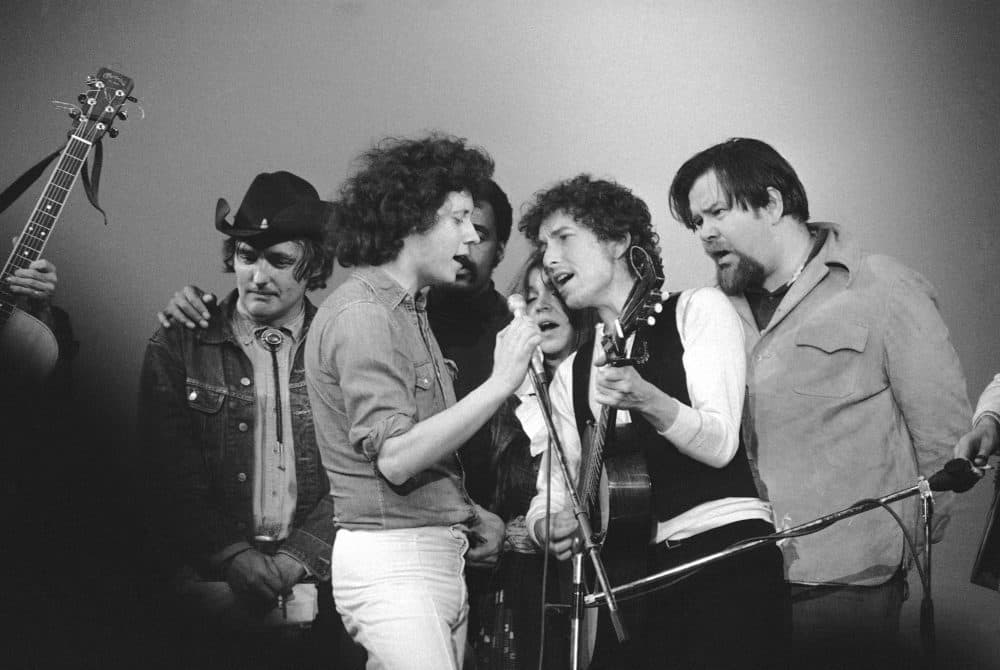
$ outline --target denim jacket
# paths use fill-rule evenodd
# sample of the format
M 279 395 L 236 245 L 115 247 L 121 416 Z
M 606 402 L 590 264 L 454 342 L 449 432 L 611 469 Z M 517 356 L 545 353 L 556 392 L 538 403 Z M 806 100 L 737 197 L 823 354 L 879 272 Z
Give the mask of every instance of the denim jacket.
M 253 512 L 255 394 L 251 364 L 231 330 L 231 319 L 236 302 L 235 290 L 222 302 L 211 318 L 207 329 L 190 330 L 182 327 L 157 330 L 148 343 L 140 379 L 138 438 L 152 456 L 162 522 L 183 559 L 207 577 L 217 577 L 223 561 L 251 545 L 254 533 Z M 303 330 L 294 357 L 289 385 L 296 461 L 297 502 L 290 533 L 279 549 L 302 562 L 317 579 L 328 580 L 335 529 L 327 476 L 321 464 L 305 382 L 302 346 L 316 308 L 306 299 Z

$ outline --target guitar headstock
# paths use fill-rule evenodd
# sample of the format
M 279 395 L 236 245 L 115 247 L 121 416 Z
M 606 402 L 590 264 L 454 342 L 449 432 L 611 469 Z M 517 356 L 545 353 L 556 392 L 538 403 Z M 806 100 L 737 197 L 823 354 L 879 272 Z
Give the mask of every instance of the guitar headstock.
M 664 279 L 659 273 L 652 259 L 642 247 L 634 246 L 629 249 L 629 262 L 634 274 L 637 278 L 615 323 L 614 333 L 605 334 L 602 343 L 609 365 L 629 365 L 636 361 L 624 359 L 626 342 L 629 336 L 640 327 L 654 325 L 658 314 L 662 312 L 662 296 L 660 292 Z
M 72 134 L 93 144 L 107 132 L 111 137 L 117 136 L 117 130 L 111 127 L 116 118 L 127 119 L 127 112 L 121 108 L 127 102 L 137 102 L 131 94 L 134 84 L 132 79 L 102 66 L 96 74 L 87 78 L 88 91 L 77 96 L 81 108 L 72 110 L 70 114 L 78 123 Z

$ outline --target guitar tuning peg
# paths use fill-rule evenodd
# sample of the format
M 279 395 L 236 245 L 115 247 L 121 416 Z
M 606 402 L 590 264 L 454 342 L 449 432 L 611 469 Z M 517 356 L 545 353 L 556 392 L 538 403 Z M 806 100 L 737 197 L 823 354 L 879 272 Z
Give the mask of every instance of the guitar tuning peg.
M 662 303 L 657 301 L 653 307 L 653 311 L 658 314 L 662 312 L 663 310 Z
M 78 103 L 82 105 L 87 103 L 87 99 L 88 99 L 86 94 L 80 93 L 77 97 Z
M 655 325 L 656 323 L 656 318 L 652 316 L 648 316 L 646 320 L 647 325 L 651 327 Z
M 117 118 L 118 118 L 124 121 L 128 119 L 127 111 L 122 109 L 123 110 L 119 110 L 116 114 Z
M 108 131 L 108 135 L 113 139 L 117 137 L 119 134 L 119 130 L 116 128 L 110 128 Z

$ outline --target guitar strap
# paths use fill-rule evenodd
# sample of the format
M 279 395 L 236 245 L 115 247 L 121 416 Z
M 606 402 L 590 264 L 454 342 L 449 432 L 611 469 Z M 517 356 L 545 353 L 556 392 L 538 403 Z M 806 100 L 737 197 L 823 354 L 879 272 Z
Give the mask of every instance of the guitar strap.
M 0 195 L 0 213 L 4 212 L 13 203 L 40 177 L 51 162 L 61 154 L 66 146 L 61 146 L 57 150 L 46 156 L 11 183 Z M 103 162 L 103 143 L 99 139 L 96 144 L 90 175 L 85 164 L 81 171 L 81 175 L 85 192 L 89 201 L 95 209 L 102 214 L 105 226 L 108 222 L 106 213 L 99 203 L 99 190 L 100 178 Z
M 594 422 L 596 418 L 591 411 L 589 403 L 589 379 L 593 356 L 593 349 L 597 341 L 592 328 L 590 334 L 578 348 L 573 364 L 573 382 L 572 387 L 574 411 L 578 434 L 582 436 L 587 425 Z M 586 444 L 583 449 L 588 449 Z M 585 459 L 588 454 L 583 454 Z

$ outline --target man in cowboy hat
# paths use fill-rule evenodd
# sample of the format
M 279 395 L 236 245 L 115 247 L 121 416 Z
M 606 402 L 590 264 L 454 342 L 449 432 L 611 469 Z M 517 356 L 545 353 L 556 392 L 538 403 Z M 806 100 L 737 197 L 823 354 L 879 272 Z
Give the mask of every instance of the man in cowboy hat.
M 206 329 L 159 329 L 149 341 L 141 374 L 138 435 L 153 458 L 159 485 L 154 494 L 162 509 L 158 518 L 175 560 L 174 583 L 190 615 L 206 614 L 234 629 L 246 629 L 288 614 L 293 587 L 307 577 L 319 584 L 321 609 L 329 591 L 330 557 L 335 532 L 328 480 L 317 449 L 304 378 L 303 343 L 316 310 L 305 296 L 307 291 L 323 287 L 332 270 L 333 256 L 323 245 L 323 233 L 333 210 L 309 183 L 287 171 L 257 175 L 231 221 L 229 203 L 219 198 L 214 226 L 226 236 L 222 256 L 226 270 L 235 274 L 236 288 L 212 311 Z

